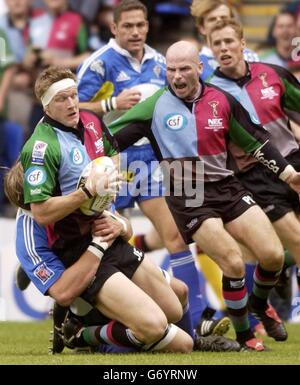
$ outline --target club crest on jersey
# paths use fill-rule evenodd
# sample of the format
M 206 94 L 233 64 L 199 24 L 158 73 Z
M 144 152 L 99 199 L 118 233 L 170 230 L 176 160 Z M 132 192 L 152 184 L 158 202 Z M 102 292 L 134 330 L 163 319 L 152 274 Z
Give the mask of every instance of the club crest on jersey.
M 93 121 L 89 122 L 84 126 L 87 128 L 87 129 L 92 131 L 97 139 L 99 139 L 99 135 L 95 127 L 95 125 Z
M 102 60 L 94 60 L 91 64 L 90 66 L 90 70 L 94 72 L 99 73 L 103 78 L 105 75 L 105 71 L 104 64 Z
M 154 74 L 159 78 L 161 73 L 161 66 L 157 65 L 155 65 L 153 69 Z
M 72 162 L 77 165 L 81 165 L 83 162 L 85 157 L 83 153 L 79 148 L 75 147 L 73 147 L 70 153 L 70 157 Z
M 186 127 L 187 123 L 187 118 L 184 116 L 180 114 L 176 113 L 172 113 L 165 116 L 164 120 L 164 124 L 165 128 L 166 128 L 173 131 L 177 131 L 182 129 Z
M 259 74 L 259 79 L 261 80 L 263 87 L 268 87 L 268 84 L 266 80 L 267 76 L 267 73 L 263 73 Z
M 218 115 L 217 106 L 219 105 L 219 101 L 212 101 L 208 102 L 208 103 L 212 109 L 212 113 L 214 118 L 216 118 Z
M 43 283 L 41 284 L 46 284 L 46 283 L 54 274 L 54 272 L 48 267 L 46 263 L 44 263 L 40 265 L 34 270 L 34 275 Z

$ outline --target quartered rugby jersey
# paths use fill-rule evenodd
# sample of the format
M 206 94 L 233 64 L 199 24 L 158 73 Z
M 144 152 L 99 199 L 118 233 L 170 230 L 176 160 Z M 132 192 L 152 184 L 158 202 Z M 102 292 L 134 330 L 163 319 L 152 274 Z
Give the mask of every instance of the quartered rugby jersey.
M 111 156 L 116 154 L 114 140 L 96 115 L 83 110 L 80 114 L 80 122 L 78 130 L 66 127 L 46 116 L 36 127 L 31 137 L 26 143 L 21 154 L 21 160 L 24 171 L 24 203 L 42 202 L 53 196 L 66 195 L 76 190 L 78 180 L 82 171 L 91 160 L 104 155 Z M 66 242 L 71 242 L 80 236 L 89 232 L 91 217 L 86 217 L 78 210 L 53 225 L 52 234 L 47 234 L 53 246 L 54 242 L 57 249 L 66 247 Z M 57 236 L 59 233 L 59 241 Z
M 81 53 L 87 50 L 87 32 L 82 19 L 80 15 L 72 11 L 65 11 L 55 17 L 46 12 L 32 19 L 29 28 L 29 38 L 32 46 L 41 49 L 49 49 L 54 51 L 64 57 Z
M 174 95 L 169 88 L 164 88 L 142 103 L 135 106 L 124 115 L 110 125 L 110 129 L 116 137 L 121 151 L 142 136 L 146 136 L 150 141 L 158 159 L 163 160 L 170 164 L 175 160 L 182 162 L 189 160 L 193 163 L 193 172 L 199 160 L 204 162 L 204 181 L 217 181 L 233 174 L 231 170 L 227 168 L 227 141 L 231 140 L 241 147 L 248 153 L 259 153 L 260 159 L 266 162 L 267 167 L 271 168 L 279 175 L 287 164 L 275 149 L 271 149 L 268 143 L 268 132 L 252 122 L 248 114 L 232 96 L 211 85 L 202 86 L 202 94 L 192 104 L 188 104 Z M 199 177 L 194 171 L 192 176 L 193 180 Z
M 157 90 L 166 85 L 166 75 L 165 58 L 160 54 L 149 46 L 145 45 L 145 54 L 141 63 L 130 55 L 129 52 L 119 47 L 115 39 L 111 39 L 107 45 L 99 49 L 87 59 L 83 63 L 79 68 L 77 73 L 79 98 L 80 102 L 93 101 L 99 101 L 113 95 L 116 96 L 124 89 L 129 89 L 142 84 L 147 85 L 149 89 Z
M 54 195 L 66 195 L 76 190 L 76 186 L 80 175 L 83 170 L 90 161 L 100 156 L 106 155 L 110 156 L 116 153 L 111 144 L 107 138 L 108 131 L 101 125 L 97 116 L 89 112 L 80 112 L 81 130 L 77 130 L 66 127 L 46 116 L 41 123 L 38 124 L 31 137 L 26 143 L 21 154 L 21 159 L 25 174 L 24 191 L 26 203 L 43 201 Z
M 300 87 L 299 83 L 295 77 L 283 68 L 275 65 L 260 63 L 249 63 L 248 68 L 248 72 L 246 76 L 237 80 L 228 78 L 217 69 L 212 77 L 208 79 L 209 83 L 213 84 L 228 92 L 238 100 L 249 113 L 253 121 L 262 125 L 269 133 L 271 142 L 280 152 L 285 157 L 289 154 L 297 150 L 299 146 L 290 128 L 289 118 L 291 118 L 300 124 Z

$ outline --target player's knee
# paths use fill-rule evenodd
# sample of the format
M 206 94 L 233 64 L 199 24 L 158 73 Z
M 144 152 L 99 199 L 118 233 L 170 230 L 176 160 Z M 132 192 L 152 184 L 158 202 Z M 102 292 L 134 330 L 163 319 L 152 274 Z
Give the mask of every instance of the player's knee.
M 163 312 L 160 313 L 162 314 L 152 313 L 147 316 L 144 316 L 144 318 L 140 323 L 138 327 L 139 331 L 139 334 L 143 336 L 143 342 L 146 344 L 150 344 L 162 338 L 164 334 L 168 324 L 168 322 Z
M 245 268 L 244 263 L 242 257 L 238 252 L 234 251 L 230 253 L 228 253 L 228 256 L 222 263 L 223 266 L 221 268 L 225 276 L 235 278 L 239 278 L 245 275 Z
M 277 246 L 276 244 L 269 244 L 264 247 L 264 251 L 261 252 L 262 257 L 260 260 L 261 264 L 265 267 L 270 270 L 278 270 L 282 268 L 284 261 L 284 251 L 282 246 L 278 242 Z

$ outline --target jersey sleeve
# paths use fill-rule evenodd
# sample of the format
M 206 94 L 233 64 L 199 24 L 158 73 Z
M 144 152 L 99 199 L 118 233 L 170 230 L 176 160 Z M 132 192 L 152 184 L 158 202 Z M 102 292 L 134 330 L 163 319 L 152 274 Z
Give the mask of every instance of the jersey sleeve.
M 102 123 L 102 134 L 104 146 L 104 151 L 105 155 L 110 157 L 118 154 L 118 149 L 119 147 L 116 138 L 112 135 L 110 131 L 104 123 L 103 121 Z
M 153 95 L 144 101 L 137 104 L 119 118 L 113 122 L 109 124 L 109 129 L 115 137 L 117 139 L 119 152 L 134 144 L 135 142 L 144 137 L 148 137 L 151 141 L 151 127 L 153 115 L 156 103 L 159 97 L 166 91 L 166 87 L 159 90 Z
M 44 201 L 52 197 L 57 189 L 57 179 L 61 156 L 59 144 L 55 133 L 50 127 L 41 123 L 36 129 L 33 135 L 25 145 L 21 153 L 21 161 L 24 171 L 24 202 L 25 204 Z
M 97 101 L 102 99 L 104 94 L 105 96 L 108 91 L 106 85 L 106 71 L 107 71 L 105 63 L 101 59 L 96 58 L 92 61 L 89 57 L 77 71 L 78 85 L 78 94 L 80 102 L 84 102 Z
M 232 141 L 233 142 L 240 147 L 247 153 L 252 155 L 260 162 L 272 171 L 279 176 L 284 170 L 288 164 L 288 163 L 274 146 L 272 146 L 269 140 L 269 133 L 261 126 L 252 121 L 248 112 L 244 109 L 240 103 L 235 100 L 232 96 L 226 93 L 226 95 L 229 101 L 231 109 L 231 113 L 229 131 L 229 136 Z
M 277 65 L 273 65 L 267 64 L 274 69 L 280 78 L 284 85 L 285 89 L 284 93 L 281 99 L 282 105 L 285 112 L 288 116 L 292 120 L 296 121 L 296 123 L 300 124 L 300 86 L 299 82 L 295 76 L 286 69 Z

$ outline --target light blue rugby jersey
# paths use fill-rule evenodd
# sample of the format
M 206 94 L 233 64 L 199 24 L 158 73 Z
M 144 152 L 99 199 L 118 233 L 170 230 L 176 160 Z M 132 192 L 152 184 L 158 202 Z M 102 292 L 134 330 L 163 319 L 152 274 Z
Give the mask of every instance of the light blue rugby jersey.
M 115 39 L 110 39 L 109 43 L 105 46 L 101 48 L 84 61 L 77 71 L 79 98 L 80 102 L 95 101 L 99 101 L 110 96 L 117 96 L 122 90 L 137 87 L 142 93 L 142 98 L 144 98 L 166 85 L 166 69 L 165 58 L 155 50 L 145 44 L 145 53 L 141 63 L 132 57 L 127 50 L 123 49 L 117 44 Z M 141 85 L 145 85 L 144 89 Z

